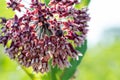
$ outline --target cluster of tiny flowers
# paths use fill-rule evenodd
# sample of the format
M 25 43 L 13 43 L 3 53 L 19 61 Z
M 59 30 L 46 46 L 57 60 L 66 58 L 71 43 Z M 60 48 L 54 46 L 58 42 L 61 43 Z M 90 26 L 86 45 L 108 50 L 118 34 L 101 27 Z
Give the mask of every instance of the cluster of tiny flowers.
M 5 49 L 5 51 L 9 56 L 11 59 L 15 59 L 16 60 L 22 65 L 26 67 L 32 67 L 35 72 L 39 72 L 43 73 L 49 71 L 49 63 L 51 59 L 52 61 L 52 66 L 56 66 L 56 64 L 59 68 L 63 68 L 71 66 L 69 62 L 68 57 L 79 59 L 77 58 L 83 54 L 79 52 L 78 52 L 70 41 L 74 42 L 74 45 L 80 46 L 84 43 L 88 29 L 87 21 L 89 21 L 89 17 L 87 13 L 87 9 L 85 8 L 84 8 L 80 10 L 76 10 L 73 6 L 74 4 L 78 3 L 78 0 L 51 0 L 48 6 L 47 6 L 43 3 L 42 3 L 37 0 L 31 0 L 30 8 L 25 8 L 26 10 L 25 14 L 21 17 L 16 16 L 15 14 L 14 18 L 8 20 L 4 18 L 0 18 L 3 25 L 1 29 L 0 36 L 0 43 L 4 45 Z M 21 7 L 22 8 L 26 7 L 22 4 L 21 5 L 21 0 L 10 0 L 9 4 L 8 2 L 8 7 L 12 8 L 14 10 L 21 11 Z M 8 47 L 8 43 L 10 44 Z

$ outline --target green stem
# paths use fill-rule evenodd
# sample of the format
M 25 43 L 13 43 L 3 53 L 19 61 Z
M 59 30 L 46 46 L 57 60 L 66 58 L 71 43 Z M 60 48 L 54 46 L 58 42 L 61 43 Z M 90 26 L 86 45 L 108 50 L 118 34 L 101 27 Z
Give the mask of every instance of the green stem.
M 24 71 L 31 79 L 32 80 L 36 80 L 33 74 L 30 73 L 25 67 L 21 66 L 21 67 Z

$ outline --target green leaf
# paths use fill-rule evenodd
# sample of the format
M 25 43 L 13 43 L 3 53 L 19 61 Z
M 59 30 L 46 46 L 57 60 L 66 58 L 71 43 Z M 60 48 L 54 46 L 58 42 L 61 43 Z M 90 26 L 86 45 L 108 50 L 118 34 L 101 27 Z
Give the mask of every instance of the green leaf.
M 49 67 L 51 67 L 49 72 L 45 73 L 41 75 L 40 75 L 42 80 L 57 80 L 56 73 L 57 70 L 58 72 L 57 68 L 52 68 L 52 66 Z
M 81 9 L 88 6 L 91 0 L 81 0 L 81 2 L 80 3 L 75 5 L 76 10 L 77 9 Z
M 10 19 L 8 18 L 13 18 L 15 13 L 11 8 L 7 8 L 6 0 L 0 0 L 0 17 L 4 17 Z
M 50 1 L 51 0 L 44 0 L 45 3 L 48 7 L 48 5 Z
M 57 71 L 59 71 L 57 67 L 56 65 L 56 67 L 52 68 L 54 67 L 51 67 L 51 80 L 57 80 L 57 75 L 56 77 Z
M 77 67 L 80 63 L 85 54 L 85 52 L 87 48 L 87 41 L 85 41 L 84 45 L 83 45 L 80 47 L 76 47 L 76 51 L 77 50 L 83 54 L 82 58 L 80 55 L 78 62 L 77 60 L 70 59 L 72 60 L 70 61 L 72 66 L 73 67 L 67 68 L 65 69 L 61 76 L 61 80 L 69 80 L 74 74 L 77 68 Z

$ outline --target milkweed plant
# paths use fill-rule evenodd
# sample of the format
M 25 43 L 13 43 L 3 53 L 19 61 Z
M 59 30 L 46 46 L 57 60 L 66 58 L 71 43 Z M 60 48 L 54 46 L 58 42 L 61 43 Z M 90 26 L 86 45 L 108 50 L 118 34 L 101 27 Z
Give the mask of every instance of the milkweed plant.
M 40 78 L 38 79 L 34 77 L 38 74 L 41 74 L 41 79 L 50 80 L 69 80 L 74 74 L 76 70 L 78 65 L 79 65 L 87 47 L 86 37 L 88 30 L 88 25 L 87 23 L 90 19 L 88 12 L 88 7 L 87 7 L 90 1 L 91 0 L 80 0 L 82 1 L 76 0 L 29 0 L 30 3 L 28 8 L 27 6 L 21 3 L 25 0 L 11 0 L 7 1 L 7 7 L 10 8 L 14 11 L 16 11 L 20 13 L 22 12 L 21 16 L 18 15 L 20 14 L 15 14 L 13 18 L 7 19 L 3 17 L 0 17 L 1 21 L 0 23 L 2 26 L 0 33 L 0 44 L 4 45 L 5 52 L 10 58 L 18 62 L 18 63 L 25 71 L 31 78 L 33 80 L 39 80 Z M 29 68 L 33 69 L 32 70 L 32 74 L 31 72 L 30 74 Z M 27 3 L 28 0 L 26 0 Z M 34 71 L 35 74 L 33 74 Z M 47 77 L 46 79 L 44 78 Z

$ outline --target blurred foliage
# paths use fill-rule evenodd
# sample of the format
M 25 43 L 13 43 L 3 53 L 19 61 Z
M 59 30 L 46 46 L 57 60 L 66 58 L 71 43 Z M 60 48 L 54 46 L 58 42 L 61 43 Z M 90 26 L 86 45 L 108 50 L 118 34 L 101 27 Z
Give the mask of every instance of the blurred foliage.
M 114 43 L 113 43 L 108 46 L 107 42 L 106 44 L 104 44 L 100 45 L 100 44 L 96 46 L 91 49 L 89 49 L 84 57 L 84 58 L 80 66 L 79 66 L 77 71 L 74 77 L 75 79 L 73 80 L 120 80 L 120 75 L 119 77 L 120 72 L 119 67 L 120 69 L 120 57 L 119 59 L 120 55 L 120 41 L 116 41 L 115 39 Z M 113 36 L 112 38 L 114 38 Z
M 77 9 L 81 9 L 88 6 L 91 0 L 81 0 L 81 2 L 80 3 L 75 5 L 76 10 Z
M 4 1 L 6 0 L 0 0 L 0 17 L 11 18 L 14 16 L 14 11 L 13 13 L 12 9 L 8 9 L 7 6 L 6 2 Z

